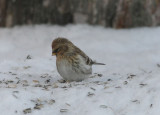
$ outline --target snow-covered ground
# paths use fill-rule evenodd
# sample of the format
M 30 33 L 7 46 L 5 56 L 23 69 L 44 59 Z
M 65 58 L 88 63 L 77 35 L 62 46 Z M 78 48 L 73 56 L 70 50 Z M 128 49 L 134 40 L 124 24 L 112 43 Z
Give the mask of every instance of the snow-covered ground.
M 44 25 L 30 26 L 15 27 L 10 29 L 4 28 L 0 28 L 0 105 L 0 115 L 21 115 L 25 114 L 32 115 L 160 115 L 160 38 L 160 28 L 151 28 L 129 29 L 119 30 L 109 29 L 97 26 L 79 25 L 69 25 L 64 27 Z M 93 75 L 88 79 L 81 82 L 62 83 L 58 82 L 61 78 L 56 69 L 55 57 L 51 56 L 51 41 L 57 37 L 65 37 L 69 39 L 89 56 L 94 60 L 107 64 L 104 66 L 93 66 Z

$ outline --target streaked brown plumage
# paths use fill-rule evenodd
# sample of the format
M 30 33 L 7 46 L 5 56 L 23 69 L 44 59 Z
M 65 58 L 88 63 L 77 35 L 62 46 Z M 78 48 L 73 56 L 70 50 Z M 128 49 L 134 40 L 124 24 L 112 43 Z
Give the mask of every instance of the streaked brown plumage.
M 92 66 L 93 64 L 98 65 L 106 65 L 102 63 L 98 63 L 89 58 L 86 54 L 73 44 L 72 42 L 65 38 L 56 38 L 52 43 L 52 55 L 56 55 L 56 63 L 57 69 L 59 73 L 65 80 L 70 81 L 80 81 L 84 79 L 89 76 L 92 72 Z

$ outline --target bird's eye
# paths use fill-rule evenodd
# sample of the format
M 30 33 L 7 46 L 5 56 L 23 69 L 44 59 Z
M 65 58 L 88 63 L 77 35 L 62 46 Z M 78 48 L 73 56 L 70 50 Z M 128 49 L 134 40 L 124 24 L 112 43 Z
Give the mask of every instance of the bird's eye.
M 52 53 L 56 53 L 60 50 L 59 49 L 60 48 L 55 49 Z

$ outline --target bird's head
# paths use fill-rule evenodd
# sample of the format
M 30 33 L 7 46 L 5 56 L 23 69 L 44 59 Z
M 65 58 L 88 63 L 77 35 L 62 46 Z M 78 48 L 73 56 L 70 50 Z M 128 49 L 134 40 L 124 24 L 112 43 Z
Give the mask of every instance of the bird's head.
M 55 56 L 56 54 L 56 56 L 60 54 L 61 55 L 65 55 L 63 54 L 71 50 L 73 46 L 74 46 L 72 42 L 71 43 L 68 39 L 64 38 L 57 38 L 53 40 L 52 45 L 52 56 Z

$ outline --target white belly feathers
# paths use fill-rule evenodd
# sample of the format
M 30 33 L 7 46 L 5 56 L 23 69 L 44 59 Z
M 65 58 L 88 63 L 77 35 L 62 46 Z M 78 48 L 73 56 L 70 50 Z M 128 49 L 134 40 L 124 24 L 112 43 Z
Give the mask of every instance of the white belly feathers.
M 91 65 L 86 65 L 86 63 L 84 59 L 80 55 L 78 56 L 79 62 L 79 67 L 72 66 L 74 65 L 70 63 L 65 59 L 61 59 L 61 61 L 57 61 L 56 63 L 57 65 L 57 69 L 59 73 L 65 80 L 70 81 L 79 81 L 83 80 L 89 76 L 92 72 L 92 70 Z

